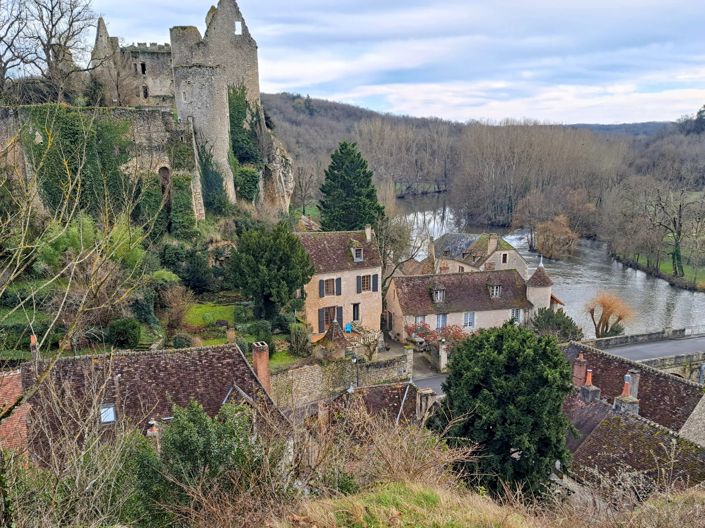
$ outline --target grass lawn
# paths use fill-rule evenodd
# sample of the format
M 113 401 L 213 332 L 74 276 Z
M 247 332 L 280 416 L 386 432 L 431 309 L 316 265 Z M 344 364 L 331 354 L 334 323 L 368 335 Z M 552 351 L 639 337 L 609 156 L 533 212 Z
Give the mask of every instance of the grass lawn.
M 699 267 L 694 267 L 685 263 L 685 258 L 684 260 L 683 267 L 684 275 L 683 279 L 687 282 L 694 282 L 701 284 L 705 282 L 705 268 Z M 667 256 L 659 262 L 659 269 L 664 275 L 673 276 L 673 267 L 671 258 Z M 641 256 L 636 260 L 638 264 L 646 266 L 646 257 Z
M 26 310 L 19 308 L 12 312 L 12 309 L 8 308 L 0 308 L 0 325 L 26 324 L 30 322 L 35 323 L 42 323 L 47 322 L 51 319 L 48 314 L 38 311 L 34 311 L 31 306 L 28 306 Z
M 188 326 L 198 328 L 203 328 L 219 320 L 223 320 L 227 321 L 230 327 L 234 326 L 235 309 L 233 305 L 224 305 L 212 303 L 198 303 L 189 307 L 184 319 L 184 323 Z
M 292 355 L 287 352 L 282 351 L 278 351 L 270 356 L 270 369 L 275 370 L 282 370 L 288 367 L 296 362 L 298 358 Z
M 219 338 L 215 338 L 202 340 L 202 346 L 215 346 L 227 344 L 228 341 L 226 337 L 223 337 Z

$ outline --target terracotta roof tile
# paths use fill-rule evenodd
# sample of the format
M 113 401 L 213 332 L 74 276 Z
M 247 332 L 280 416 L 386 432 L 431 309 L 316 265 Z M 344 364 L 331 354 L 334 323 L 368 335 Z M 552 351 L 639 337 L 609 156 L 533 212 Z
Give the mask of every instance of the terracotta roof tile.
M 434 273 L 433 261 L 429 256 L 422 261 L 418 261 L 412 258 L 405 261 L 400 264 L 399 269 L 403 275 L 407 276 L 420 275 L 429 275 Z
M 503 270 L 499 271 L 430 275 L 406 277 L 397 277 L 393 278 L 402 311 L 406 315 L 425 315 L 433 313 L 453 313 L 469 311 L 482 311 L 508 309 L 526 309 L 533 305 L 527 300 L 525 282 L 516 270 Z M 433 289 L 445 288 L 445 301 L 438 303 L 433 302 Z M 501 295 L 495 299 L 490 296 L 489 286 L 501 286 Z
M 311 259 L 316 274 L 379 267 L 381 266 L 381 260 L 376 238 L 373 233 L 372 241 L 367 243 L 365 231 L 296 233 Z M 362 262 L 353 262 L 352 247 L 362 247 L 364 258 Z

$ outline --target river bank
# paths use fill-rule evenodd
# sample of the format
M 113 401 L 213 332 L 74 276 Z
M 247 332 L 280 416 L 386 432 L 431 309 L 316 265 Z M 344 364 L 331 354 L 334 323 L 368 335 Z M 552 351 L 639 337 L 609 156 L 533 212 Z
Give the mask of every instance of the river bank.
M 617 254 L 611 253 L 611 257 L 623 265 L 643 272 L 650 276 L 664 280 L 674 287 L 695 292 L 705 292 L 705 281 L 699 283 L 683 278 L 674 276 L 652 267 L 644 265 L 636 261 L 621 256 Z

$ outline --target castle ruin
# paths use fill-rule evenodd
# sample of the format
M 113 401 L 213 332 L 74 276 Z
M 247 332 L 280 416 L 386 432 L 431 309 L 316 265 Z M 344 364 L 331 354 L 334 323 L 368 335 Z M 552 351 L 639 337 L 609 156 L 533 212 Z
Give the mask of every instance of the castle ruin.
M 244 87 L 250 111 L 264 115 L 260 99 L 257 46 L 235 0 L 220 0 L 217 7 L 211 7 L 206 18 L 207 29 L 203 37 L 197 28 L 192 26 L 177 26 L 170 29 L 170 44 L 142 43 L 121 47 L 118 38 L 110 36 L 103 18 L 99 20 L 92 57 L 94 82 L 100 86 L 103 106 L 175 110 L 178 121 L 174 126 L 185 129 L 184 142 L 191 141 L 197 159 L 200 148 L 206 148 L 211 152 L 214 166 L 223 177 L 224 192 L 231 203 L 239 201 L 231 161 L 230 120 L 228 97 L 230 88 Z M 264 118 L 251 120 L 264 163 L 261 169 L 257 207 L 270 212 L 287 213 L 294 183 L 291 160 L 281 144 L 266 127 Z M 197 218 L 204 218 L 203 201 L 199 174 L 195 173 L 192 184 L 194 209 Z M 167 165 L 159 170 L 172 170 Z

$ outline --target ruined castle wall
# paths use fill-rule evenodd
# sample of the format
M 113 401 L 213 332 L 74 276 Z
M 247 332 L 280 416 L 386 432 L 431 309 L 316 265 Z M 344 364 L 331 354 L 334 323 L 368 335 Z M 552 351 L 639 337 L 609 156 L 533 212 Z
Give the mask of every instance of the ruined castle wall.
M 171 49 L 168 44 L 141 44 L 130 46 L 122 50 L 130 72 L 134 79 L 129 101 L 129 105 L 160 106 L 172 106 L 174 102 L 174 84 L 173 79 Z
M 224 179 L 224 189 L 231 203 L 235 203 L 236 199 L 234 184 L 234 177 L 229 161 L 230 146 L 229 117 L 227 110 L 227 90 L 218 89 L 221 85 L 219 81 L 221 73 L 218 68 L 206 66 L 193 66 L 191 67 L 174 67 L 174 74 L 175 88 L 178 94 L 176 98 L 177 112 L 182 122 L 187 123 L 192 123 L 198 143 L 211 151 L 214 163 Z

